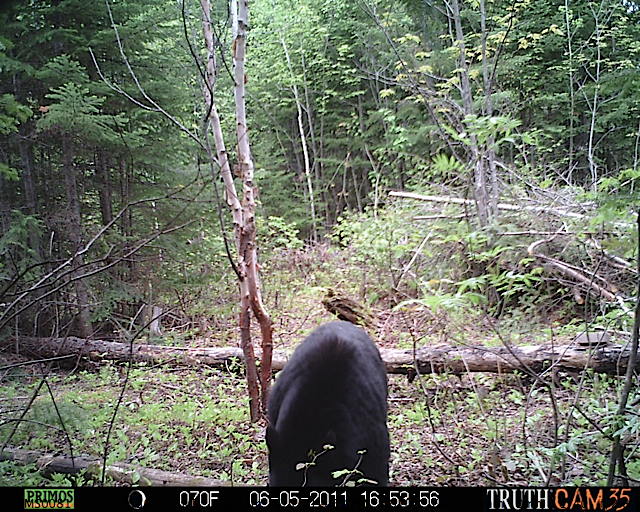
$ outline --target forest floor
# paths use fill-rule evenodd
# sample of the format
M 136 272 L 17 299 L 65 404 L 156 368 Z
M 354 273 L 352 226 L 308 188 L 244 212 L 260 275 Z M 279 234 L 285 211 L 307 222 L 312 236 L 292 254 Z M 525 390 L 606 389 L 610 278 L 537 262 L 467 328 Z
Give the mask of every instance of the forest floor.
M 518 374 L 468 374 L 462 375 L 421 375 L 411 382 L 404 375 L 389 375 L 390 484 L 394 486 L 451 486 L 602 485 L 606 478 L 611 441 L 608 437 L 617 405 L 619 379 L 591 373 L 573 374 L 544 374 L 540 380 Z M 265 423 L 252 424 L 249 419 L 245 381 L 240 367 L 223 371 L 206 367 L 180 367 L 170 362 L 162 365 L 137 365 L 131 368 L 111 363 L 55 371 L 47 375 L 51 395 L 43 388 L 8 444 L 16 447 L 68 453 L 70 438 L 74 453 L 101 458 L 111 424 L 109 462 L 121 461 L 140 466 L 214 478 L 236 485 L 266 485 L 268 476 L 267 448 L 264 439 Z M 455 315 L 410 307 L 394 309 L 382 298 L 371 308 L 376 326 L 369 332 L 380 348 L 401 348 L 451 342 L 495 346 L 507 335 L 512 342 L 522 344 L 538 343 L 549 340 L 549 329 L 511 322 L 506 330 L 479 311 L 470 310 Z M 275 349 L 292 350 L 311 330 L 333 317 L 321 307 L 328 282 L 357 298 L 363 280 L 335 275 L 335 260 L 326 267 L 284 264 L 293 271 L 269 268 L 264 279 L 265 301 L 273 317 Z M 202 326 L 186 335 L 174 332 L 157 342 L 194 346 L 240 346 L 233 311 L 225 317 L 212 311 L 207 320 L 193 323 Z M 7 420 L 24 408 L 42 378 L 34 365 L 19 368 L 6 376 L 0 391 L 0 420 Z M 34 475 L 19 475 L 0 463 L 0 483 L 25 486 Z M 640 480 L 640 458 L 637 453 L 628 459 L 627 469 L 632 477 Z M 3 443 L 13 430 L 12 422 L 0 426 Z M 1 353 L 0 358 L 15 362 L 15 358 Z

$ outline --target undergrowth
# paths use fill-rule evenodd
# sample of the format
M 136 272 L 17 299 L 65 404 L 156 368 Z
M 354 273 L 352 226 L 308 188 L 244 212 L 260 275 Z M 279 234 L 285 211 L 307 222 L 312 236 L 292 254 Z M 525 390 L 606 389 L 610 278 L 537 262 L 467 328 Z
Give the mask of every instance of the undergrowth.
M 290 352 L 305 335 L 331 317 L 320 302 L 330 287 L 367 305 L 377 319 L 371 334 L 381 348 L 408 348 L 439 344 L 496 346 L 505 343 L 566 343 L 588 325 L 628 331 L 628 318 L 618 309 L 596 307 L 593 299 L 576 308 L 571 287 L 561 280 L 552 281 L 541 265 L 526 255 L 527 236 L 507 251 L 496 232 L 469 232 L 464 224 L 434 224 L 418 230 L 406 221 L 416 210 L 399 208 L 375 217 L 343 217 L 331 242 L 304 249 L 294 242 L 295 229 L 274 219 L 262 243 L 269 249 L 261 255 L 265 301 L 274 322 L 274 349 Z M 538 377 L 522 374 L 422 375 L 411 381 L 400 375 L 389 375 L 389 427 L 391 439 L 391 485 L 444 485 L 603 485 L 607 477 L 609 453 L 613 435 L 622 435 L 628 448 L 626 465 L 631 482 L 640 483 L 639 423 L 637 410 L 621 418 L 615 415 L 621 378 L 586 372 L 547 372 Z M 50 370 L 28 366 L 4 373 L 0 396 L 0 441 L 15 447 L 100 458 L 107 452 L 107 462 L 124 461 L 134 465 L 214 478 L 229 484 L 266 485 L 268 469 L 263 423 L 253 424 L 249 421 L 245 379 L 239 369 L 134 365 L 116 417 L 108 447 L 104 444 L 126 374 L 127 366 L 105 362 L 90 370 Z M 196 294 L 175 295 L 173 320 L 164 324 L 165 338 L 154 342 L 184 346 L 238 346 L 234 286 L 220 277 L 216 286 L 198 287 Z M 44 480 L 34 466 L 0 463 L 0 485 L 57 485 L 56 481 Z M 17 422 L 40 383 L 44 371 L 53 395 L 42 389 L 21 421 Z M 96 483 L 87 477 L 84 485 Z

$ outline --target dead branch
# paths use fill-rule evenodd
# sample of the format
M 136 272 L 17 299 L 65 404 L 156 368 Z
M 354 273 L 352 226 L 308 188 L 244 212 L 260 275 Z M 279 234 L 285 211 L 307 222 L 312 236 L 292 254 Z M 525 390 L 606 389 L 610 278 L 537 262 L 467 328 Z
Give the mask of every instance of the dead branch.
M 505 203 L 498 203 L 497 208 L 501 210 L 514 211 L 542 212 L 562 217 L 566 217 L 580 219 L 587 219 L 587 216 L 566 210 L 562 209 L 552 208 L 548 206 L 536 206 L 516 205 Z M 423 195 L 414 193 L 399 191 L 390 191 L 389 195 L 395 197 L 399 197 L 439 203 L 449 203 L 462 205 L 475 206 L 475 201 L 470 199 L 466 199 L 449 196 L 441 196 Z
M 527 252 L 531 255 L 546 262 L 551 266 L 566 275 L 584 284 L 589 288 L 594 290 L 601 296 L 612 302 L 618 302 L 617 295 L 609 291 L 596 283 L 595 280 L 600 280 L 612 288 L 602 277 L 596 275 L 590 276 L 585 275 L 565 263 L 535 251 L 539 246 L 550 241 L 552 239 L 545 239 L 536 241 L 529 245 Z

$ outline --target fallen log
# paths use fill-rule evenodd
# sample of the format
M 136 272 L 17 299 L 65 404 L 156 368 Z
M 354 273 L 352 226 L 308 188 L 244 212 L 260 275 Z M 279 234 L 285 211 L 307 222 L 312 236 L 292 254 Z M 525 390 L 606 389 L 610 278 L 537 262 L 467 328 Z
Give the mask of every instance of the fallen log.
M 26 465 L 31 463 L 35 464 L 39 472 L 48 479 L 52 473 L 76 474 L 83 470 L 97 479 L 101 478 L 102 472 L 102 460 L 80 456 L 75 457 L 54 455 L 32 450 L 15 449 L 7 447 L 0 454 L 0 461 L 8 460 Z M 107 467 L 106 474 L 117 482 L 128 485 L 148 486 L 213 487 L 221 486 L 226 484 L 218 480 L 135 466 L 121 462 L 117 462 Z
M 448 345 L 426 346 L 416 349 L 415 360 L 420 373 L 445 373 L 461 374 L 469 372 L 511 373 L 515 370 L 540 372 L 553 366 L 557 370 L 580 371 L 586 369 L 613 375 L 624 375 L 629 357 L 629 349 L 622 345 L 604 343 L 588 345 L 575 342 L 568 345 L 551 345 L 486 347 L 477 345 L 456 346 Z M 110 360 L 120 362 L 131 360 L 135 362 L 168 363 L 196 366 L 201 365 L 222 368 L 244 363 L 242 349 L 233 347 L 215 348 L 168 347 L 155 345 L 133 344 L 68 337 L 64 338 L 20 338 L 16 340 L 2 340 L 0 345 L 12 349 L 17 353 L 33 358 L 87 358 L 93 361 Z M 411 375 L 415 373 L 414 356 L 412 349 L 379 349 L 388 373 Z M 279 371 L 285 366 L 288 355 L 283 351 L 273 351 L 273 371 Z M 640 357 L 634 368 L 640 372 Z
M 587 219 L 586 215 L 570 211 L 566 208 L 555 208 L 548 205 L 519 205 L 504 203 L 498 203 L 497 208 L 501 210 L 512 211 L 527 211 L 535 213 L 546 213 L 558 216 L 580 219 Z M 442 196 L 424 195 L 410 192 L 400 191 L 390 191 L 389 195 L 393 197 L 398 197 L 432 202 L 450 204 L 456 204 L 470 206 L 475 206 L 475 201 L 471 199 L 467 199 L 450 196 Z
M 513 373 L 515 371 L 540 373 L 549 369 L 575 372 L 590 369 L 595 372 L 613 375 L 625 375 L 630 350 L 621 345 L 612 345 L 590 349 L 576 344 L 555 346 L 550 345 L 498 347 L 471 346 L 459 347 L 445 346 L 423 347 L 416 350 L 416 364 L 421 374 L 446 372 L 459 375 L 469 372 Z M 389 373 L 406 373 L 410 375 L 416 373 L 411 350 L 381 349 L 381 355 Z M 636 371 L 640 370 L 640 364 L 636 364 Z

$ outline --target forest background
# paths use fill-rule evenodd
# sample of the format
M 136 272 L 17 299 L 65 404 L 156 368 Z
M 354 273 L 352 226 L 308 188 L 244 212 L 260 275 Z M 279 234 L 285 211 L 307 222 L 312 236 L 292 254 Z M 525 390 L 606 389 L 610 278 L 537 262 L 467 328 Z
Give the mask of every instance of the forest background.
M 251 3 L 245 83 L 248 125 L 258 196 L 258 246 L 266 305 L 273 318 L 277 349 L 328 318 L 320 299 L 336 290 L 361 302 L 379 319 L 378 333 L 385 343 L 469 342 L 546 341 L 599 326 L 627 342 L 632 331 L 638 238 L 635 222 L 640 153 L 640 5 L 629 1 L 420 1 L 257 0 Z M 4 3 L 0 9 L 0 328 L 3 339 L 77 336 L 86 339 L 129 340 L 134 336 L 164 344 L 237 345 L 237 281 L 229 261 L 224 226 L 231 226 L 219 174 L 212 174 L 208 155 L 197 142 L 204 134 L 203 74 L 205 53 L 199 2 L 27 0 Z M 554 435 L 533 458 L 525 441 L 518 456 L 495 438 L 513 434 L 485 421 L 491 447 L 478 451 L 478 458 L 440 473 L 464 483 L 600 483 L 607 472 L 603 461 L 611 439 L 623 431 L 609 423 L 616 412 L 602 405 L 574 436 L 573 411 L 559 422 L 557 404 L 551 399 Z M 218 62 L 214 96 L 226 138 L 234 140 L 231 18 L 227 2 L 213 2 L 211 14 Z M 224 449 L 204 472 L 250 481 L 264 468 L 264 461 L 232 460 Z M 574 458 L 600 461 L 590 469 L 567 469 L 567 452 L 576 454 L 592 428 L 602 437 L 598 452 Z M 136 447 L 116 453 L 112 459 L 158 460 L 147 453 L 152 435 L 135 432 Z M 395 483 L 414 483 L 422 477 L 418 460 L 415 466 L 398 466 Z M 633 451 L 626 468 L 637 484 L 640 464 Z M 614 402 L 619 383 L 614 377 L 600 391 Z M 637 435 L 637 415 L 624 423 L 628 443 Z M 394 453 L 426 444 L 413 437 Z M 502 394 L 493 381 L 482 388 Z M 18 383 L 30 375 L 11 373 Z M 27 429 L 21 435 L 38 445 Z M 475 401 L 484 416 L 483 400 Z

